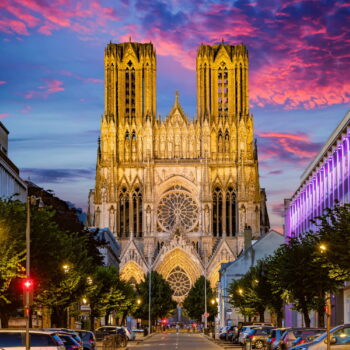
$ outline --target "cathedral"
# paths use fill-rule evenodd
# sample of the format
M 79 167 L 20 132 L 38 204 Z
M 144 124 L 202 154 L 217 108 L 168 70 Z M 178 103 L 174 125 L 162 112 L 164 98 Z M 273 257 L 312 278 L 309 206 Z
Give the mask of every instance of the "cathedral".
M 159 272 L 171 285 L 174 298 L 180 305 L 199 276 L 205 275 L 215 289 L 219 276 L 218 271 L 222 263 L 235 260 L 243 249 L 245 230 L 250 229 L 254 237 L 258 238 L 269 230 L 265 190 L 260 188 L 257 149 L 254 137 L 253 117 L 249 110 L 248 87 L 248 52 L 244 45 L 229 45 L 223 42 L 218 45 L 200 45 L 197 52 L 196 66 L 197 86 L 197 113 L 193 120 L 188 118 L 180 103 L 179 92 L 175 94 L 174 103 L 166 117 L 157 116 L 156 85 L 157 62 L 155 49 L 152 43 L 129 42 L 107 45 L 104 58 L 105 86 L 105 109 L 101 121 L 101 133 L 98 145 L 95 188 L 89 192 L 89 223 L 91 227 L 109 228 L 121 246 L 120 276 L 131 283 L 139 283 L 150 270 Z

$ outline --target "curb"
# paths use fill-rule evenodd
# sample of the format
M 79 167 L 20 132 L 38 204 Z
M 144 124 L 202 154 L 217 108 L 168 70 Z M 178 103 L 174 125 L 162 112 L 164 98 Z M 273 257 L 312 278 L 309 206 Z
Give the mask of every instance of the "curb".
M 234 344 L 227 342 L 222 341 L 217 339 L 213 339 L 213 338 L 203 334 L 203 338 L 204 337 L 209 341 L 210 341 L 215 344 L 223 348 L 224 349 L 232 349 L 243 350 L 244 348 L 240 345 Z

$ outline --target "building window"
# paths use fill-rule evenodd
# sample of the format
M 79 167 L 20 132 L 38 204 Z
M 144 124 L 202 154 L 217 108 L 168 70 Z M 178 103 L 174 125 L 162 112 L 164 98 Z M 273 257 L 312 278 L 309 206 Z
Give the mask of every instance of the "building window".
M 233 187 L 228 187 L 226 194 L 226 232 L 227 236 L 234 236 L 236 231 L 236 195 L 234 191 Z
M 142 194 L 140 188 L 135 188 L 134 192 L 133 193 L 133 232 L 135 237 L 142 237 Z
M 119 197 L 119 236 L 122 237 L 129 237 L 129 220 L 129 193 L 125 187 L 121 190 Z
M 218 187 L 214 188 L 213 197 L 213 236 L 218 237 L 222 237 L 223 227 L 223 197 L 221 189 Z

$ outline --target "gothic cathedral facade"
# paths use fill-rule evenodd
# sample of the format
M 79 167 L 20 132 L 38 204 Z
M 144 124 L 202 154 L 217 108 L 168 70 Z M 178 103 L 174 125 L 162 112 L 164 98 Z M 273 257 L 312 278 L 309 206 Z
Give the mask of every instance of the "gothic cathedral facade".
M 248 84 L 248 53 L 245 45 L 201 45 L 198 50 L 196 63 L 197 83 L 197 114 L 193 121 L 189 119 L 180 105 L 178 92 L 168 116 L 163 120 L 156 113 L 156 53 L 152 43 L 127 42 L 118 44 L 110 43 L 105 50 L 105 110 L 101 122 L 101 134 L 98 147 L 95 189 L 90 191 L 89 202 L 89 226 L 94 227 L 109 227 L 122 247 L 120 273 L 122 278 L 133 283 L 139 283 L 150 269 L 158 271 L 168 280 L 174 292 L 173 297 L 180 304 L 198 277 L 205 274 L 215 288 L 219 275 L 218 271 L 222 263 L 236 259 L 244 245 L 244 229 L 250 227 L 256 238 L 269 230 L 265 191 L 260 188 L 256 144 L 254 138 L 253 116 L 249 113 Z

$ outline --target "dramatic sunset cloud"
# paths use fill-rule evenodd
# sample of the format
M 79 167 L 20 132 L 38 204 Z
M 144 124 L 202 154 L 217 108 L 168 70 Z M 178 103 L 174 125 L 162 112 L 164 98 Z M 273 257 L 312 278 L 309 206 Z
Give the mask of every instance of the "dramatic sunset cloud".
M 47 98 L 50 94 L 51 94 L 59 92 L 64 91 L 63 84 L 63 82 L 58 80 L 52 79 L 43 79 L 45 83 L 44 85 L 38 86 L 36 90 L 30 90 L 25 93 L 24 96 L 27 99 L 31 99 L 35 97 Z
M 282 228 L 281 211 L 284 196 L 288 197 L 298 185 L 299 176 L 343 117 L 350 104 L 350 0 L 223 0 L 114 0 L 1 0 L 0 5 L 0 95 L 2 111 L 0 119 L 4 119 L 10 132 L 10 153 L 19 168 L 26 169 L 24 174 L 54 189 L 66 199 L 86 207 L 87 193 L 93 186 L 93 178 L 100 117 L 104 110 L 104 61 L 104 49 L 109 42 L 137 41 L 154 43 L 157 54 L 157 111 L 164 119 L 173 106 L 175 90 L 180 91 L 180 103 L 191 120 L 196 112 L 196 52 L 200 44 L 217 44 L 223 41 L 228 44 L 245 44 L 249 52 L 249 100 L 255 123 L 262 185 L 267 190 L 272 226 Z

